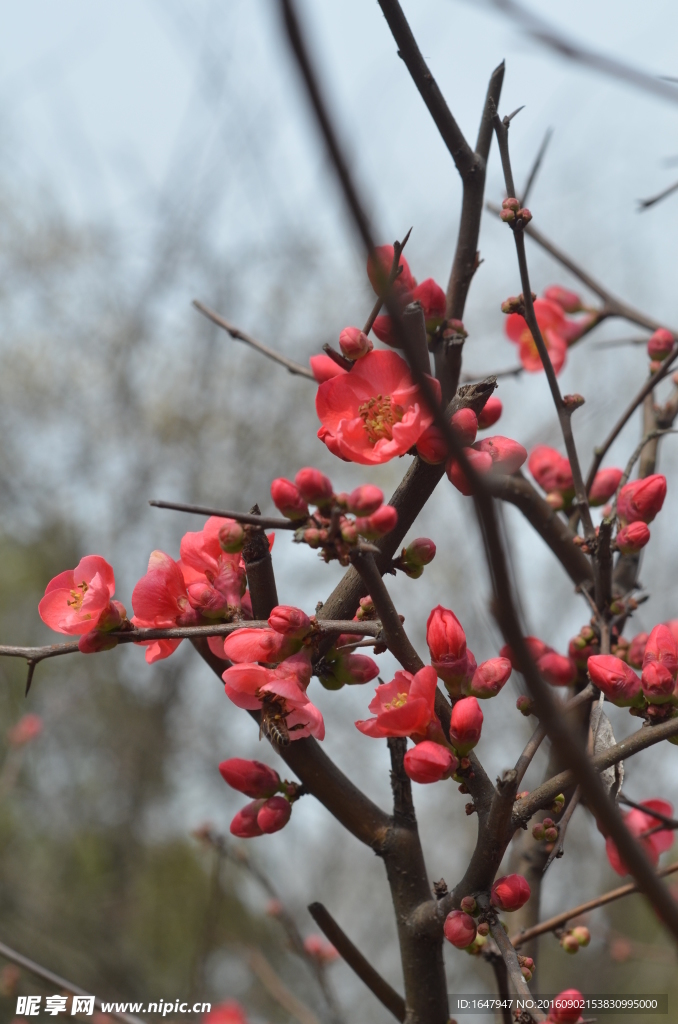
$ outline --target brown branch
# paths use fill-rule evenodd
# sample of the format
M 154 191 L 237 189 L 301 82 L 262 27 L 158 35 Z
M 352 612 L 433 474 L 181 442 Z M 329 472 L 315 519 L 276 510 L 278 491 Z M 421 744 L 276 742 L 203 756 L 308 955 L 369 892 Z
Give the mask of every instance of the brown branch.
M 590 807 L 615 843 L 624 862 L 630 869 L 661 919 L 678 940 L 678 908 L 666 888 L 656 876 L 643 848 L 625 827 L 618 809 L 610 800 L 603 784 L 577 735 L 560 713 L 549 686 L 541 678 L 524 640 L 524 630 L 518 616 L 511 578 L 492 498 L 485 487 L 483 479 L 474 471 L 435 396 L 426 375 L 420 373 L 410 356 L 408 340 L 401 324 L 397 307 L 392 304 L 387 308 L 395 320 L 394 325 L 399 341 L 408 357 L 413 377 L 445 438 L 449 453 L 457 459 L 473 490 L 476 510 L 481 527 L 494 595 L 494 610 L 506 642 L 511 646 L 535 703 L 537 713 L 547 730 L 557 754 L 570 765 Z M 369 255 L 375 250 L 369 221 L 355 187 L 321 94 L 298 23 L 293 0 L 280 0 L 290 43 L 355 225 Z M 434 1012 L 430 1002 L 423 1006 L 421 990 L 411 994 L 406 984 L 407 1010 L 425 1017 L 427 1012 L 432 1024 L 441 1019 L 444 1012 L 442 1001 Z
M 194 307 L 206 317 L 218 326 L 227 331 L 232 338 L 243 342 L 268 358 L 285 367 L 291 374 L 300 376 L 315 381 L 314 375 L 310 369 L 286 357 L 253 338 L 230 323 L 224 318 L 198 300 L 193 300 Z
M 246 527 L 246 539 L 242 553 L 246 568 L 247 579 L 254 616 L 262 619 L 267 618 L 279 603 L 268 539 L 262 528 Z M 260 517 L 260 507 L 255 504 L 250 511 L 255 518 Z
M 376 997 L 393 1015 L 398 1021 L 404 1021 L 406 1012 L 405 1001 L 378 973 L 372 965 L 357 948 L 340 927 L 322 903 L 316 902 L 309 905 L 308 910 L 318 926 L 327 938 L 334 946 L 345 961 Z
M 518 788 L 529 765 L 540 746 L 546 736 L 546 732 L 543 726 L 539 724 L 526 745 L 515 766 Z M 564 704 L 562 711 L 565 714 L 586 703 L 595 699 L 594 687 L 589 683 L 585 689 Z
M 643 211 L 660 202 L 678 190 L 678 181 L 677 181 L 653 196 L 643 200 L 638 200 L 639 207 L 639 211 Z
M 93 997 L 90 993 L 46 968 L 1 942 L 0 943 L 0 956 L 23 969 L 47 982 L 56 989 L 65 991 L 75 995 L 87 998 L 94 998 L 94 1004 L 98 1011 L 103 1012 L 103 1006 L 101 1000 L 97 997 Z M 120 1021 L 124 1024 L 145 1024 L 140 1018 L 134 1015 L 108 1009 L 105 1013 L 114 1019 Z
M 635 883 L 630 883 L 610 891 L 601 896 L 574 907 L 535 926 L 511 937 L 512 944 L 517 948 L 523 945 L 535 937 L 552 931 L 564 925 L 571 920 L 625 896 L 640 891 Z M 670 875 L 678 871 L 678 862 L 658 872 L 658 876 L 663 877 Z
M 489 922 L 491 935 L 497 946 L 506 966 L 508 974 L 517 995 L 531 1001 L 532 997 L 528 984 L 521 971 L 516 952 L 508 936 L 499 921 L 495 918 Z M 531 1012 L 531 1016 L 534 1021 L 541 1022 L 546 1019 L 540 1011 L 536 1010 Z
M 529 173 L 523 193 L 519 200 L 521 207 L 525 207 L 544 158 L 547 149 L 553 134 L 553 128 L 548 128 L 545 133 L 544 137 Z
M 384 641 L 391 652 L 405 669 L 413 674 L 423 668 L 424 664 L 409 640 L 372 554 L 355 553 L 353 562 L 374 604 L 381 622 Z
M 202 515 L 233 519 L 240 523 L 258 526 L 267 529 L 297 530 L 299 524 L 281 517 L 264 517 L 249 513 L 244 513 L 231 510 L 224 510 L 209 506 L 153 500 L 149 500 L 148 504 L 155 507 Z

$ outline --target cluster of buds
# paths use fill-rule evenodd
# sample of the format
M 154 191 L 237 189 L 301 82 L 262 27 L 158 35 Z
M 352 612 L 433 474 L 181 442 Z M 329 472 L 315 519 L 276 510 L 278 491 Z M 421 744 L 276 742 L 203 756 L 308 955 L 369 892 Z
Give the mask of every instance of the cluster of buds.
M 510 677 L 512 669 L 511 661 L 501 653 L 499 657 L 490 659 L 478 666 L 472 652 L 468 649 L 464 629 L 452 611 L 439 605 L 429 614 L 426 637 L 431 657 L 431 664 L 454 700 L 462 696 L 487 699 L 497 695 Z M 478 707 L 481 723 L 483 717 Z
M 647 477 L 629 482 L 620 491 L 617 503 L 617 516 L 621 524 L 615 539 L 616 548 L 624 555 L 633 554 L 641 550 L 650 541 L 650 532 L 647 524 L 651 523 L 662 508 L 666 493 L 666 477 L 661 474 L 653 474 Z
M 523 976 L 528 983 L 531 981 L 535 966 L 534 958 L 522 956 L 523 955 L 518 954 L 517 959 Z
M 528 467 L 535 480 L 546 493 L 546 500 L 554 509 L 567 511 L 571 508 L 575 495 L 573 476 L 569 460 L 555 449 L 545 445 L 539 445 L 532 451 L 528 460 Z M 589 494 L 589 505 L 594 506 L 604 505 L 616 491 L 623 474 L 620 468 L 611 467 L 599 471 L 594 478 Z M 570 396 L 575 407 L 581 403 L 578 396 Z
M 591 625 L 587 624 L 580 629 L 579 634 L 570 640 L 568 650 L 569 656 L 579 670 L 585 673 L 588 660 L 591 656 L 599 653 L 600 649 L 599 637 Z
M 535 824 L 532 828 L 532 835 L 535 840 L 540 841 L 544 841 L 550 844 L 555 843 L 558 837 L 559 831 L 557 824 L 549 817 L 545 817 L 543 821 Z
M 298 783 L 283 781 L 275 770 L 260 762 L 236 758 L 231 758 L 219 764 L 219 772 L 226 783 L 232 788 L 251 798 L 252 802 L 240 810 L 231 821 L 230 833 L 240 838 L 251 838 L 266 834 L 271 834 L 282 829 L 290 819 L 293 802 L 301 795 Z
M 572 955 L 576 954 L 580 948 L 588 946 L 591 938 L 589 929 L 584 926 L 576 926 L 563 934 L 560 938 L 560 944 L 565 951 Z
M 526 225 L 532 219 L 532 215 L 528 209 L 522 208 L 518 199 L 514 198 L 505 198 L 502 203 L 502 209 L 499 217 L 505 222 L 509 224 L 513 227 Z
M 662 364 L 672 351 L 675 343 L 675 339 L 672 333 L 666 329 L 660 328 L 654 332 L 648 340 L 647 347 L 647 353 L 650 360 L 650 369 L 652 373 L 656 372 L 661 368 Z
M 473 896 L 465 896 L 460 903 L 460 909 L 453 911 L 447 916 L 444 926 L 444 934 L 446 939 L 457 948 L 462 949 L 470 955 L 476 956 L 480 955 L 489 935 L 489 926 L 484 919 L 477 923 L 474 919 L 478 917 L 481 912 Z
M 519 296 L 511 296 L 501 304 L 501 310 L 504 314 L 509 315 L 516 313 L 524 317 L 525 309 L 525 298 L 522 292 Z M 531 296 L 533 303 L 537 300 L 537 294 L 532 291 Z
M 678 622 L 673 619 L 670 623 L 656 625 L 649 635 L 640 633 L 622 650 L 626 656 L 624 660 L 618 655 L 595 655 L 589 658 L 587 667 L 591 680 L 605 695 L 608 700 L 620 707 L 630 707 L 640 716 L 655 719 L 673 716 L 678 706 Z M 630 665 L 643 669 L 640 678 Z
M 424 567 L 432 561 L 436 553 L 436 545 L 430 538 L 415 538 L 408 546 L 403 548 L 400 556 L 392 562 L 392 568 L 400 570 L 411 578 L 416 579 L 423 575 Z
M 378 487 L 368 484 L 359 486 L 349 494 L 343 493 L 335 494 L 330 479 L 315 468 L 304 468 L 297 473 L 294 482 L 281 478 L 275 479 L 271 486 L 271 495 L 278 510 L 287 518 L 299 524 L 295 534 L 295 541 L 319 550 L 326 563 L 335 559 L 345 566 L 349 564 L 352 552 L 356 550 L 361 540 L 374 541 L 387 534 L 396 526 L 398 515 L 394 507 L 384 503 L 383 493 Z M 309 505 L 315 506 L 316 511 L 311 513 Z

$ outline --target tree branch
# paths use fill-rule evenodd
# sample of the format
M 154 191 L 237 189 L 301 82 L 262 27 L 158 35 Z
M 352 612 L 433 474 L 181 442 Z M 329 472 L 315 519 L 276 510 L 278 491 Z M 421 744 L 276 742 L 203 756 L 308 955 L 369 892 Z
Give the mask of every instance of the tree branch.
M 531 1000 L 532 996 L 528 985 L 521 971 L 516 952 L 508 936 L 495 916 L 489 923 L 491 934 L 502 956 L 515 991 L 518 996 Z M 541 1022 L 545 1020 L 544 1014 L 535 1009 L 531 1014 L 534 1021 Z
M 250 513 L 245 513 L 229 510 L 225 510 L 209 506 L 153 500 L 149 500 L 148 504 L 155 507 L 202 515 L 233 519 L 238 522 L 261 527 L 266 529 L 287 530 L 294 530 L 298 529 L 298 523 L 281 517 L 264 517 Z
M 215 324 L 225 330 L 234 339 L 245 343 L 263 355 L 283 366 L 291 373 L 315 381 L 314 375 L 310 369 L 286 357 L 253 338 L 230 323 L 224 318 L 198 300 L 193 300 L 193 304 L 196 309 Z

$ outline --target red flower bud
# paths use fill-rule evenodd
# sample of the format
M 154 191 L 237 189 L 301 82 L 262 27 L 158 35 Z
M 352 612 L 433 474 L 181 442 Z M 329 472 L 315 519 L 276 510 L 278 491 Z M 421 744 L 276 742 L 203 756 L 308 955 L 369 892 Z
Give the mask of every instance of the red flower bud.
M 342 653 L 333 666 L 338 677 L 347 685 L 362 685 L 376 678 L 379 674 L 379 668 L 375 661 L 369 656 L 355 653 Z
M 463 689 L 466 694 L 481 699 L 491 698 L 498 694 L 507 681 L 511 674 L 512 668 L 510 660 L 504 657 L 496 657 L 481 663 L 476 670 L 470 682 Z
M 462 756 L 466 755 L 478 744 L 481 734 L 483 719 L 483 714 L 476 698 L 472 696 L 457 701 L 452 708 L 450 726 L 450 739 L 456 751 Z
M 277 633 L 293 638 L 301 639 L 311 631 L 311 622 L 309 618 L 302 610 L 292 606 L 279 605 L 273 609 L 268 619 L 269 626 Z
M 450 421 L 453 431 L 455 435 L 463 446 L 470 446 L 475 440 L 478 428 L 478 420 L 474 411 L 469 408 L 457 410 L 452 417 Z
M 452 611 L 438 605 L 431 612 L 427 621 L 427 628 L 426 637 L 432 661 L 439 662 L 449 659 L 455 660 L 463 657 L 466 652 L 466 636 L 460 622 Z
M 577 674 L 577 668 L 573 660 L 554 651 L 548 651 L 537 660 L 537 668 L 544 679 L 552 686 L 569 686 L 575 681 Z
M 253 799 L 266 798 L 270 797 L 278 791 L 280 784 L 280 778 L 277 772 L 261 762 L 237 758 L 231 758 L 219 764 L 219 771 L 225 782 L 232 788 Z
M 451 483 L 465 496 L 470 496 L 473 492 L 470 483 L 460 465 L 456 460 L 450 459 L 446 467 L 447 475 Z M 490 471 L 493 464 L 491 454 L 485 451 L 478 451 L 474 448 L 465 448 L 464 452 L 467 458 L 475 472 L 482 475 Z
M 445 937 L 451 944 L 457 948 L 463 949 L 470 945 L 475 939 L 477 931 L 475 921 L 469 914 L 459 910 L 454 910 L 448 914 L 444 924 L 444 933 Z
M 355 488 L 350 494 L 347 499 L 347 505 L 348 511 L 354 514 L 362 516 L 369 516 L 376 512 L 383 503 L 383 493 L 381 489 L 371 484 L 366 484 Z
M 118 639 L 114 637 L 110 637 L 107 632 L 103 632 L 98 629 L 94 629 L 89 632 L 81 635 L 78 641 L 78 648 L 81 653 L 86 654 L 92 654 L 114 649 L 118 644 Z
M 384 314 L 377 317 L 374 322 L 372 329 L 377 338 L 385 344 L 395 348 L 399 347 L 399 342 L 393 327 L 392 318 L 388 315 Z
M 218 535 L 220 547 L 227 553 L 237 553 L 241 551 L 244 545 L 245 539 L 245 531 L 241 523 L 232 520 L 227 520 L 226 524 L 220 528 Z
M 643 660 L 648 639 L 649 634 L 644 632 L 636 635 L 631 641 L 628 648 L 626 659 L 630 665 L 636 668 L 642 668 Z
M 520 909 L 530 899 L 530 888 L 525 878 L 518 874 L 511 874 L 497 879 L 492 887 L 491 894 L 491 904 L 507 912 Z
M 502 202 L 502 209 L 506 210 L 507 209 L 516 212 L 520 209 L 520 203 L 518 199 L 514 197 L 506 197 Z
M 478 425 L 479 429 L 487 429 L 500 419 L 503 409 L 502 401 L 497 397 L 491 396 L 488 400 L 478 416 Z
M 666 495 L 667 486 L 665 476 L 661 474 L 653 474 L 643 479 L 639 479 L 629 482 L 621 489 L 618 500 L 617 509 L 618 516 L 624 524 L 640 521 L 650 524 L 661 509 Z
M 271 496 L 276 507 L 286 518 L 293 520 L 302 520 L 308 518 L 309 512 L 308 506 L 296 485 L 285 478 L 276 478 L 271 485 Z
M 339 957 L 339 953 L 334 946 L 317 935 L 310 935 L 305 938 L 303 943 L 306 954 L 323 964 L 328 964 L 334 961 Z
M 512 439 L 498 435 L 492 437 L 488 437 L 476 442 L 472 447 L 477 451 L 490 453 L 494 467 L 498 467 L 503 473 L 513 474 L 523 465 L 527 458 L 527 452 L 524 447 Z
M 464 896 L 460 902 L 460 909 L 465 912 L 471 914 L 475 914 L 477 910 L 477 904 L 475 899 L 471 896 Z
M 594 655 L 588 658 L 587 668 L 592 682 L 604 693 L 609 701 L 620 707 L 637 706 L 643 704 L 641 682 L 636 673 L 627 664 L 617 657 L 612 655 Z
M 561 946 L 567 953 L 572 955 L 577 953 L 579 950 L 579 944 L 576 938 L 571 934 L 566 934 L 561 940 Z
M 578 990 L 574 989 L 569 989 L 558 994 L 554 1000 L 548 1016 L 549 1024 L 576 1024 L 580 1020 L 581 1014 L 584 1004 L 584 998 Z
M 397 510 L 392 505 L 381 505 L 374 513 L 367 518 L 356 519 L 356 528 L 359 533 L 367 539 L 377 539 L 385 535 L 395 528 L 398 518 Z
M 572 929 L 572 934 L 576 939 L 580 947 L 585 947 L 589 945 L 591 937 L 589 929 L 584 926 L 577 926 Z
M 373 349 L 373 343 L 363 331 L 356 327 L 347 327 L 340 332 L 339 343 L 341 350 L 345 357 L 354 361 L 360 359 Z
M 674 338 L 670 331 L 660 328 L 652 334 L 647 343 L 647 352 L 651 360 L 662 362 L 671 352 L 674 345 Z
M 517 216 L 526 224 L 530 222 L 532 218 L 531 212 L 526 208 L 522 208 L 517 212 Z
M 416 538 L 405 548 L 403 557 L 408 566 L 415 567 L 422 567 L 429 564 L 435 556 L 436 552 L 436 545 L 430 538 Z
M 404 759 L 404 768 L 409 778 L 418 783 L 425 784 L 436 782 L 449 777 L 458 769 L 459 764 L 458 760 L 448 748 L 432 741 L 428 740 L 421 742 L 406 752 Z
M 520 695 L 516 701 L 516 707 L 524 717 L 529 717 L 533 712 L 533 701 L 526 695 Z
M 382 245 L 375 248 L 374 253 L 367 261 L 367 275 L 376 294 L 383 294 L 383 290 L 391 271 L 395 254 L 393 245 Z M 399 261 L 400 272 L 393 287 L 397 290 L 412 292 L 416 286 L 416 281 L 412 275 L 408 263 L 402 255 Z
M 556 450 L 544 445 L 539 445 L 531 452 L 528 462 L 529 471 L 542 489 L 548 493 L 555 492 L 566 492 L 573 489 L 574 485 L 569 461 Z
M 653 628 L 647 640 L 643 660 L 643 668 L 652 663 L 661 663 L 666 667 L 674 678 L 678 672 L 678 644 L 669 626 L 664 624 L 659 624 Z
M 426 323 L 426 327 L 429 332 L 440 324 L 445 316 L 446 302 L 445 292 L 432 278 L 428 278 L 415 287 L 412 293 L 413 300 L 419 302 L 423 309 Z
M 321 507 L 331 502 L 333 495 L 333 488 L 330 479 L 315 468 L 307 467 L 302 469 L 295 475 L 295 483 L 303 500 L 307 502 Z
M 419 457 L 429 464 L 439 464 L 445 461 L 448 455 L 448 445 L 441 430 L 437 427 L 431 425 L 422 433 L 416 443 L 416 449 Z
M 648 527 L 644 522 L 638 521 L 630 523 L 619 530 L 615 538 L 618 549 L 624 555 L 634 554 L 643 548 L 649 542 L 651 534 Z
M 271 834 L 280 830 L 286 825 L 290 818 L 292 809 L 289 801 L 284 796 L 273 796 L 266 800 L 258 812 L 257 817 L 257 824 L 263 834 Z
M 599 471 L 595 476 L 594 480 L 589 493 L 589 504 L 593 507 L 603 505 L 615 493 L 623 474 L 622 469 L 611 467 Z
M 243 807 L 233 818 L 230 825 L 230 833 L 240 838 L 252 838 L 262 835 L 263 831 L 257 821 L 257 816 L 266 801 L 262 800 L 257 800 Z
M 551 650 L 544 642 L 537 638 L 532 636 L 524 637 L 524 642 L 532 659 L 536 662 L 544 655 Z M 517 659 L 509 645 L 505 645 L 500 651 L 500 656 L 504 657 L 509 659 L 514 669 L 519 670 L 519 667 Z
M 556 303 L 562 308 L 565 313 L 575 313 L 579 312 L 583 309 L 581 298 L 574 292 L 559 286 L 549 286 L 543 293 L 544 298 Z
M 516 218 L 516 212 L 510 209 L 502 209 L 499 215 L 501 220 L 506 223 L 510 223 L 514 222 Z

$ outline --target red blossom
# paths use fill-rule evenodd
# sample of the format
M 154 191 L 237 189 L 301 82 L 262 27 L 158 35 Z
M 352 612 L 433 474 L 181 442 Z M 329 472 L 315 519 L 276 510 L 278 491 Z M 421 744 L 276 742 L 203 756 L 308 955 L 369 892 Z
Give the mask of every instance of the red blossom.
M 641 677 L 643 692 L 650 703 L 657 704 L 665 703 L 672 700 L 678 668 L 678 643 L 667 625 L 661 624 L 654 627 L 649 636 L 645 647 Z
M 257 819 L 258 813 L 264 803 L 264 800 L 257 800 L 242 808 L 233 818 L 230 824 L 230 833 L 239 838 L 251 838 L 259 836 L 264 833 L 258 824 Z
M 295 477 L 295 484 L 303 500 L 308 503 L 321 507 L 330 503 L 333 497 L 333 489 L 332 484 L 328 477 L 315 468 L 308 467 L 300 469 Z
M 666 495 L 667 486 L 665 476 L 661 474 L 653 474 L 647 477 L 629 482 L 620 491 L 617 504 L 617 514 L 624 525 L 639 521 L 650 524 L 661 509 Z
M 383 288 L 391 272 L 395 253 L 393 245 L 382 245 L 375 248 L 373 256 L 368 259 L 367 266 L 367 275 L 374 290 L 377 295 L 383 294 Z M 400 272 L 396 278 L 393 286 L 396 293 L 401 292 L 412 293 L 416 286 L 416 281 L 410 270 L 407 260 L 401 254 L 398 265 Z
M 295 653 L 299 650 L 300 643 L 292 638 L 274 630 L 242 628 L 228 635 L 223 645 L 224 655 L 229 660 L 237 664 L 259 662 L 270 665 L 276 664 Z
M 460 696 L 464 685 L 472 678 L 476 668 L 475 660 L 471 652 L 467 650 L 465 633 L 461 624 L 453 612 L 439 605 L 431 611 L 428 619 L 426 637 L 431 657 L 432 666 L 453 696 Z
M 86 633 L 95 628 L 110 609 L 111 600 L 115 591 L 115 581 L 112 567 L 102 556 L 90 555 L 82 558 L 75 569 L 62 572 L 49 582 L 38 608 L 40 617 L 53 630 L 70 635 Z
M 405 671 L 397 671 L 392 681 L 377 687 L 374 698 L 368 707 L 375 717 L 367 720 L 362 720 L 355 723 L 357 728 L 366 735 L 376 738 L 413 736 L 425 738 L 429 727 L 436 719 L 434 707 L 437 682 L 435 671 L 429 666 L 425 666 L 414 675 Z
M 450 459 L 447 464 L 446 471 L 449 480 L 464 496 L 472 496 L 473 490 L 460 464 L 454 459 Z M 491 471 L 493 464 L 491 454 L 486 451 L 478 451 L 473 448 L 465 448 L 464 453 L 475 472 L 482 475 Z
M 552 686 L 569 686 L 575 681 L 577 674 L 577 667 L 572 659 L 554 651 L 549 650 L 539 657 L 536 662 L 538 670 L 544 679 Z
M 631 667 L 619 658 L 612 655 L 593 655 L 588 658 L 587 667 L 591 680 L 605 695 L 609 701 L 620 707 L 638 706 L 643 703 L 641 680 Z
M 445 937 L 451 944 L 457 948 L 463 949 L 467 947 L 475 940 L 477 931 L 476 924 L 472 916 L 460 910 L 454 910 L 448 914 L 444 923 L 444 933 Z
M 258 664 L 248 663 L 232 665 L 222 675 L 226 694 L 235 705 L 246 710 L 259 710 L 265 699 L 272 698 L 285 715 L 291 741 L 311 735 L 322 741 L 325 733 L 324 723 L 321 713 L 309 700 L 306 691 L 311 675 L 310 657 L 304 652 L 285 658 L 274 670 Z
M 443 432 L 437 426 L 431 425 L 421 436 L 416 445 L 419 456 L 425 461 L 431 464 L 439 464 L 445 461 L 449 453 L 449 448 Z M 473 410 L 469 409 L 460 409 L 451 417 L 450 424 L 460 444 L 467 446 L 474 442 L 478 428 L 478 420 Z
M 612 497 L 616 490 L 619 484 L 623 474 L 623 470 L 619 468 L 611 467 L 599 471 L 595 476 L 589 494 L 589 504 L 593 507 L 602 505 Z
M 427 784 L 439 781 L 450 776 L 457 770 L 459 763 L 451 750 L 441 744 L 429 740 L 425 740 L 417 744 L 406 752 L 404 759 L 404 765 L 405 771 L 409 778 L 420 784 Z
M 542 489 L 548 493 L 556 491 L 563 493 L 574 489 L 573 479 L 569 461 L 556 450 L 544 445 L 538 445 L 530 454 L 528 462 L 529 471 Z
M 318 435 L 332 452 L 349 461 L 365 464 L 379 464 L 406 453 L 418 440 L 433 418 L 412 378 L 406 362 L 394 352 L 374 350 L 358 362 L 349 373 L 325 382 L 317 389 L 316 410 L 323 425 Z M 430 377 L 430 383 L 438 400 L 440 396 L 440 384 Z
M 151 552 L 146 575 L 139 580 L 132 593 L 132 606 L 135 613 L 131 621 L 136 626 L 142 628 L 170 628 L 174 626 L 194 625 L 199 619 L 198 613 L 191 607 L 183 574 L 180 565 L 164 552 L 158 550 Z M 149 664 L 167 657 L 179 646 L 182 640 L 162 639 L 153 641 L 141 641 L 140 645 L 147 647 L 145 658 Z
M 296 484 L 284 478 L 277 478 L 272 481 L 270 490 L 272 499 L 277 509 L 287 518 L 291 520 L 304 520 L 308 518 L 309 512 L 307 503 L 302 496 Z
M 214 516 L 209 518 L 201 531 L 187 532 L 182 538 L 180 546 L 181 568 L 191 606 L 208 618 L 213 618 L 230 620 L 241 613 L 241 601 L 246 589 L 246 575 L 245 564 L 240 553 L 226 553 L 220 542 L 220 533 L 224 527 L 231 527 L 235 521 Z
M 534 303 L 535 316 L 556 374 L 560 372 L 565 362 L 567 351 L 567 341 L 564 336 L 566 328 L 566 318 L 560 305 L 547 299 L 536 299 Z M 507 335 L 511 341 L 519 345 L 519 358 L 524 368 L 529 372 L 540 372 L 543 368 L 542 361 L 527 323 L 521 314 L 513 312 L 507 318 L 505 327 Z
M 561 992 L 556 996 L 553 1004 L 549 1012 L 548 1019 L 549 1024 L 577 1024 L 581 1019 L 581 1014 L 580 1009 L 583 1005 L 585 999 L 577 989 L 569 989 Z
M 529 899 L 531 894 L 529 885 L 524 877 L 518 874 L 511 874 L 497 879 L 492 887 L 491 894 L 491 901 L 492 905 L 506 912 L 515 911 L 521 908 Z
M 397 510 L 392 505 L 381 505 L 373 514 L 368 517 L 355 519 L 355 531 L 368 539 L 372 540 L 380 538 L 393 530 L 397 524 L 398 518 Z
M 257 823 L 259 827 L 264 834 L 272 834 L 282 829 L 289 821 L 291 814 L 291 804 L 285 797 L 277 795 L 267 799 L 257 814 Z
M 484 406 L 478 417 L 478 429 L 486 429 L 493 425 L 498 421 L 502 414 L 503 410 L 503 405 L 500 399 L 495 396 L 490 396 Z
M 232 758 L 219 763 L 219 772 L 226 783 L 232 788 L 254 799 L 267 798 L 274 795 L 280 787 L 280 777 L 276 771 L 261 762 L 237 758 Z
M 557 303 L 565 313 L 575 313 L 580 312 L 583 308 L 582 301 L 579 295 L 571 291 L 560 286 L 555 285 L 547 287 L 543 294 L 544 299 Z
M 661 820 L 653 816 L 651 812 L 656 811 L 668 818 L 673 818 L 673 807 L 671 803 L 658 799 L 652 799 L 642 802 L 642 806 L 648 810 L 633 809 L 624 816 L 624 823 L 628 829 L 640 842 L 653 865 L 657 864 L 661 853 L 666 851 L 672 846 L 674 837 L 673 832 L 669 827 L 663 828 L 649 835 L 644 835 L 657 826 L 661 824 Z M 612 839 L 608 837 L 606 841 L 606 852 L 610 863 L 614 871 L 621 876 L 629 872 L 620 857 L 617 848 Z
M 301 639 L 311 631 L 312 626 L 310 618 L 300 609 L 292 606 L 278 605 L 272 610 L 268 620 L 268 625 L 276 632 L 293 639 Z
M 481 663 L 477 668 L 470 682 L 463 687 L 465 694 L 481 699 L 486 699 L 496 696 L 511 676 L 512 666 L 510 660 L 504 657 L 496 657 Z
M 383 503 L 383 491 L 374 485 L 368 484 L 356 487 L 348 496 L 347 501 L 348 511 L 359 516 L 369 516 L 376 512 Z
M 661 362 L 670 354 L 673 348 L 675 340 L 671 332 L 663 328 L 660 328 L 652 334 L 648 340 L 647 347 L 648 356 L 654 361 Z
M 360 329 L 356 327 L 347 327 L 341 331 L 339 339 L 339 345 L 344 356 L 349 359 L 354 361 L 363 357 L 373 349 L 373 343 L 369 337 Z
M 622 554 L 626 555 L 633 554 L 639 551 L 649 542 L 651 535 L 648 526 L 642 521 L 630 523 L 619 530 L 616 536 L 615 540 L 617 547 Z
M 483 720 L 483 715 L 476 697 L 470 696 L 457 701 L 452 708 L 450 726 L 450 739 L 457 753 L 462 756 L 466 756 L 477 744 L 481 736 Z
M 325 354 L 318 354 L 310 357 L 309 361 L 313 375 L 319 385 L 333 378 L 347 373 L 346 369 L 338 365 L 332 358 Z

